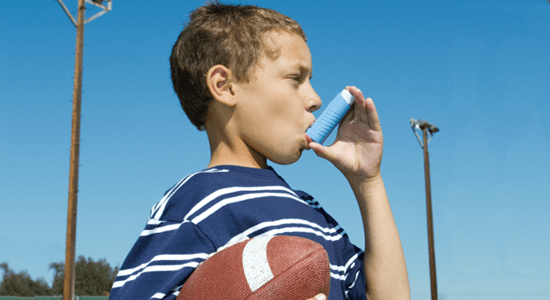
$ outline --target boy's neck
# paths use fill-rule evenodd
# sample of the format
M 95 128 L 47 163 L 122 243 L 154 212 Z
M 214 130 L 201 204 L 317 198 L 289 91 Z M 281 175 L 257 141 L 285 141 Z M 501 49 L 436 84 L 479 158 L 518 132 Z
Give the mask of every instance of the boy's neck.
M 265 157 L 261 158 L 256 158 L 251 156 L 243 155 L 235 155 L 232 153 L 227 153 L 212 152 L 211 159 L 208 168 L 223 165 L 232 165 L 245 167 L 267 169 L 267 161 Z
M 259 153 L 248 145 L 242 142 L 242 140 L 232 141 L 227 141 L 214 136 L 212 134 L 208 134 L 209 141 L 211 152 L 211 159 L 208 168 L 221 165 L 233 165 L 254 168 L 268 169 L 266 157 Z

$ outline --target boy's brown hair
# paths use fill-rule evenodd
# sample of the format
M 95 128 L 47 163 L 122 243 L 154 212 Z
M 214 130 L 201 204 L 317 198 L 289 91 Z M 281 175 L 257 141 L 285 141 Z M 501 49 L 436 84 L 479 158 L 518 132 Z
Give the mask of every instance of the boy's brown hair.
M 306 36 L 299 24 L 290 18 L 274 10 L 247 5 L 224 5 L 217 2 L 211 2 L 191 12 L 189 22 L 180 34 L 174 46 L 170 57 L 171 75 L 174 89 L 180 100 L 181 106 L 193 124 L 200 130 L 204 130 L 207 110 L 212 97 L 206 83 L 206 75 L 211 67 L 220 64 L 225 66 L 231 70 L 237 82 L 248 82 L 250 78 L 250 72 L 257 63 L 263 53 L 275 60 L 278 55 L 277 49 L 269 49 L 265 44 L 264 33 L 274 30 L 286 31 L 297 34 L 306 40 Z

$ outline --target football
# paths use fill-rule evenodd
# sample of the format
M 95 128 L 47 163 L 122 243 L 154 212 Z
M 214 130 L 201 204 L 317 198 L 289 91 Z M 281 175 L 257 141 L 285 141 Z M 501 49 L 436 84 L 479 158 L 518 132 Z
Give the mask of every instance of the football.
M 180 290 L 177 300 L 192 299 L 258 300 L 277 299 L 296 299 L 303 300 L 311 298 L 320 293 L 328 296 L 330 288 L 330 267 L 327 253 L 321 245 L 308 239 L 294 236 L 259 236 L 236 244 L 216 253 L 201 264 L 191 275 Z

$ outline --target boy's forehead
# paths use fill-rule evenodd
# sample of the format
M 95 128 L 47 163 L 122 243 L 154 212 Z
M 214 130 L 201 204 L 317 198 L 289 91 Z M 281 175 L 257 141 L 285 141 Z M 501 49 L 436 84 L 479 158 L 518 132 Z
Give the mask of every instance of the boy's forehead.
M 301 71 L 307 71 L 311 72 L 312 64 L 312 57 L 308 47 L 304 39 L 297 34 L 284 31 L 273 31 L 265 33 L 264 37 L 265 47 L 264 52 L 262 56 L 265 58 L 272 56 L 271 62 L 281 63 L 289 67 L 295 68 Z

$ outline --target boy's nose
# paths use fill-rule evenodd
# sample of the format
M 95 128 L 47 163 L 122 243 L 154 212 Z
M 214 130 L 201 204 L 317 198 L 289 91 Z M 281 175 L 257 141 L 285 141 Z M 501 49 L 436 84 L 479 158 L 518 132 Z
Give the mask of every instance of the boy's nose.
M 309 112 L 313 112 L 317 110 L 321 107 L 322 103 L 322 101 L 321 99 L 313 89 L 311 89 L 311 93 L 308 96 L 306 103 L 306 110 Z

